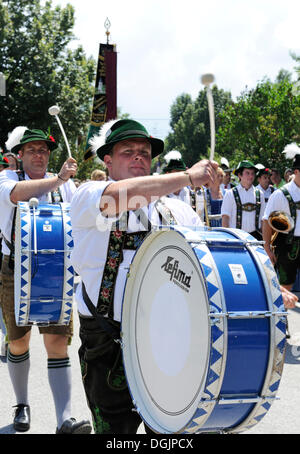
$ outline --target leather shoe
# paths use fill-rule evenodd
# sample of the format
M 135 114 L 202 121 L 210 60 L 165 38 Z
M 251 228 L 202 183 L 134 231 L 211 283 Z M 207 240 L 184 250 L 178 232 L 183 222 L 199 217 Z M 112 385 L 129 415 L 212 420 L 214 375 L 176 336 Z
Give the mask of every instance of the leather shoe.
M 30 427 L 30 409 L 29 405 L 21 404 L 19 404 L 14 407 L 15 409 L 16 407 L 14 420 L 13 422 L 13 426 L 16 431 L 23 432 L 28 431 Z
M 56 434 L 90 434 L 92 429 L 90 422 L 87 420 L 83 420 L 79 422 L 77 422 L 75 418 L 70 418 L 66 420 L 65 420 L 60 429 L 56 428 Z

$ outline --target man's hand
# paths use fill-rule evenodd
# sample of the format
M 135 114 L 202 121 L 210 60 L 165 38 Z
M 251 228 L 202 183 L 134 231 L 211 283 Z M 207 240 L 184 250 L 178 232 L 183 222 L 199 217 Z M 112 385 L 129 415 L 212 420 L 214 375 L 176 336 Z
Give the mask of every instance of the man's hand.
M 287 289 L 284 286 L 280 285 L 280 289 L 282 293 L 283 302 L 286 309 L 290 309 L 295 308 L 295 305 L 298 300 L 298 298 L 295 294 L 291 292 Z
M 211 182 L 214 182 L 217 177 L 218 162 L 206 160 L 201 160 L 192 166 L 188 171 L 189 174 L 193 183 L 194 187 L 200 187 Z
M 264 246 L 264 247 L 274 267 L 277 261 L 277 258 L 275 254 L 274 253 L 272 246 L 267 244 L 266 242 Z
M 76 175 L 77 169 L 77 163 L 75 159 L 71 157 L 69 157 L 64 163 L 59 173 L 58 174 L 59 178 L 64 181 L 68 181 L 68 180 Z

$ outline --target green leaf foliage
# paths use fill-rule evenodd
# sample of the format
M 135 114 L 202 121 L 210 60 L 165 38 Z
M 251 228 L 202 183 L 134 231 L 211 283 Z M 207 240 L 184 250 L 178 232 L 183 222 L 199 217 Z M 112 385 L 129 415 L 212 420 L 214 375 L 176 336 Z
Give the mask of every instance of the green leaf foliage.
M 55 118 L 50 116 L 48 112 L 49 107 L 56 104 L 60 106 L 61 110 L 59 116 L 65 130 L 73 156 L 78 155 L 78 138 L 85 136 L 90 119 L 94 89 L 96 63 L 93 58 L 87 58 L 81 45 L 72 50 L 68 45 L 74 38 L 73 32 L 74 22 L 74 8 L 69 4 L 63 8 L 59 6 L 53 7 L 51 0 L 44 2 L 37 0 L 16 0 L 12 1 L 0 0 L 0 70 L 6 77 L 6 96 L 1 98 L 0 121 L 1 126 L 0 135 L 0 145 L 3 149 L 9 132 L 17 126 L 24 126 L 46 130 L 50 128 L 51 133 L 59 144 L 59 148 L 51 154 L 49 168 L 53 171 L 58 171 L 68 155 L 61 132 Z M 78 162 L 79 168 L 84 161 Z M 95 167 L 89 162 L 88 167 Z
M 170 123 L 172 131 L 166 139 L 166 152 L 175 149 L 181 152 L 186 165 L 190 167 L 198 160 L 209 156 L 210 140 L 210 127 L 206 89 L 199 92 L 198 97 L 193 101 L 190 95 L 184 94 L 177 97 L 170 111 L 171 115 L 171 119 Z M 216 130 L 219 125 L 219 118 L 220 114 L 224 109 L 226 105 L 232 103 L 231 94 L 214 86 L 212 90 L 214 101 Z

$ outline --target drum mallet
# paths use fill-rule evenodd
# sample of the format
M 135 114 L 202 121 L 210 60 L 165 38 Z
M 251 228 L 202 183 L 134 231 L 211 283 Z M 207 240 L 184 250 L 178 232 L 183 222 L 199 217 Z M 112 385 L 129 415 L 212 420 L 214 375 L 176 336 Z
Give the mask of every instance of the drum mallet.
M 36 214 L 35 209 L 39 204 L 39 202 L 37 198 L 34 197 L 29 200 L 29 208 L 30 206 L 33 210 L 33 216 L 34 234 L 34 254 L 37 255 L 37 240 L 36 221 Z
M 205 74 L 201 76 L 201 83 L 206 86 L 207 92 L 206 90 L 207 95 L 209 114 L 210 124 L 211 144 L 210 157 L 210 161 L 214 160 L 215 142 L 215 122 L 214 107 L 214 103 L 211 89 L 210 88 L 210 84 L 214 82 L 214 78 L 215 79 L 213 74 Z
M 70 158 L 71 157 L 72 157 L 68 141 L 63 127 L 58 115 L 60 112 L 60 107 L 56 105 L 49 107 L 48 111 L 51 116 L 55 116 L 56 119 L 62 133 L 67 149 Z

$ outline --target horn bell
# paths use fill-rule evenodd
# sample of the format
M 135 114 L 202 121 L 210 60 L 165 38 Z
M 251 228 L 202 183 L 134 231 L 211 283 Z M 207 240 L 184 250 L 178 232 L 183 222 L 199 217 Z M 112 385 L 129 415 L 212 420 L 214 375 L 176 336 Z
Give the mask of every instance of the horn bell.
M 279 233 L 282 233 L 287 234 L 292 230 L 294 229 L 294 221 L 292 217 L 288 214 L 282 211 L 272 211 L 268 219 L 268 223 L 272 229 Z

